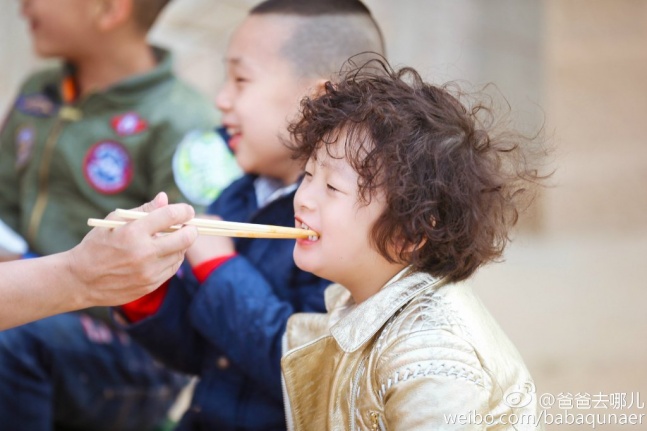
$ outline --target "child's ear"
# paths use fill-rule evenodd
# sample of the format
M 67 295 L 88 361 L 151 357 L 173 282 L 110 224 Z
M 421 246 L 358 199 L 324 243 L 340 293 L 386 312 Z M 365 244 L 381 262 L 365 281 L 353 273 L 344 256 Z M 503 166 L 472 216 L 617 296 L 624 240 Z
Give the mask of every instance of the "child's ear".
M 111 30 L 122 25 L 131 19 L 133 11 L 133 1 L 139 1 L 137 0 L 101 0 L 101 8 L 98 23 L 99 29 L 106 31 Z

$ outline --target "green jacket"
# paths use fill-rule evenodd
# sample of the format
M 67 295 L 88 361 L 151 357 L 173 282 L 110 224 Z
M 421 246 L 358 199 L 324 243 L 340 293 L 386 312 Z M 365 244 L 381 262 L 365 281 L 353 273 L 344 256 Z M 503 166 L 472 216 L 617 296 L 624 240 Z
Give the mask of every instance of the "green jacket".
M 171 201 L 185 201 L 174 182 L 172 163 L 174 151 L 185 135 L 196 130 L 212 130 L 217 124 L 217 112 L 209 101 L 174 76 L 170 54 L 158 49 L 159 65 L 149 73 L 128 78 L 105 91 L 93 93 L 71 103 L 64 102 L 63 82 L 68 74 L 63 66 L 37 73 L 25 82 L 0 134 L 0 218 L 28 241 L 31 251 L 44 256 L 74 247 L 90 229 L 87 225 L 87 218 L 102 218 L 115 209 L 136 207 L 151 199 L 160 191 L 166 191 Z

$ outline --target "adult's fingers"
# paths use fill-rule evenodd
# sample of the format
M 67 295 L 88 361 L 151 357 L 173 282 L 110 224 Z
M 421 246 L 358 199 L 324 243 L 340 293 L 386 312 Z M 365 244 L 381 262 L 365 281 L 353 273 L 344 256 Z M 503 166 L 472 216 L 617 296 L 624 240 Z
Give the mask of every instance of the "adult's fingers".
M 190 205 L 184 204 L 171 204 L 156 209 L 151 212 L 144 218 L 133 221 L 127 225 L 129 228 L 144 232 L 150 235 L 163 231 L 173 225 L 182 224 L 188 221 L 194 217 L 194 209 Z
M 168 205 L 168 197 L 165 192 L 159 192 L 153 200 L 144 204 L 139 207 L 132 209 L 134 210 L 146 212 L 151 212 L 155 210 L 164 206 Z
M 131 210 L 150 213 L 150 212 L 168 205 L 168 197 L 165 192 L 161 192 L 157 194 L 153 200 Z M 105 218 L 111 220 L 123 220 L 123 218 L 118 216 L 114 210 Z
M 179 259 L 182 259 L 185 251 L 194 243 L 198 236 L 197 228 L 193 226 L 184 226 L 180 230 L 155 238 L 155 246 L 159 257 L 172 255 L 180 253 Z
M 184 260 L 184 255 L 183 251 L 181 252 L 177 252 L 163 257 L 158 260 L 160 264 L 161 269 L 158 274 L 159 278 L 157 283 L 150 285 L 155 287 L 151 288 L 151 292 L 155 288 L 160 285 L 165 281 L 169 279 L 176 274 Z

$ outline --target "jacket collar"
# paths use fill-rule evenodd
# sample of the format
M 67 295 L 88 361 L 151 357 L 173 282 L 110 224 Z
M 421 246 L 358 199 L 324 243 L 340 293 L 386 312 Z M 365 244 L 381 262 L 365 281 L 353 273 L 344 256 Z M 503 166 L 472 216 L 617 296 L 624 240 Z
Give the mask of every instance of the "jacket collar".
M 149 91 L 151 89 L 159 86 L 161 82 L 173 79 L 173 58 L 171 53 L 164 49 L 152 46 L 151 48 L 158 62 L 155 68 L 145 73 L 132 76 L 125 79 L 111 86 L 104 91 L 96 93 L 89 93 L 88 97 L 91 95 L 100 97 L 116 103 L 133 103 L 141 99 L 142 94 Z M 75 69 L 73 65 L 69 63 L 64 63 L 62 71 L 60 89 L 57 89 L 59 101 L 70 103 L 77 101 L 78 95 L 78 89 L 76 86 Z
M 412 271 L 410 267 L 404 269 L 392 279 L 377 293 L 355 307 L 349 291 L 339 285 L 331 286 L 331 291 L 326 296 L 326 305 L 333 315 L 339 312 L 343 315 L 329 330 L 342 350 L 348 353 L 354 352 L 371 339 L 394 314 L 420 293 L 432 287 L 436 289 L 447 282 L 443 279 L 437 279 L 426 273 Z

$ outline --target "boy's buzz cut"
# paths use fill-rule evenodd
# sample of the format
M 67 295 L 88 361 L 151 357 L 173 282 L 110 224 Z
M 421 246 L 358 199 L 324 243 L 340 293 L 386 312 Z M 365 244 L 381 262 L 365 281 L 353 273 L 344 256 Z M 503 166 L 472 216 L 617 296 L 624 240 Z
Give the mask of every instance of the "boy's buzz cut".
M 308 77 L 328 77 L 339 72 L 340 68 L 349 58 L 362 53 L 372 52 L 384 55 L 385 49 L 382 33 L 368 8 L 360 0 L 266 0 L 250 10 L 250 15 L 277 15 L 294 18 L 294 27 L 290 37 L 283 46 L 281 52 L 293 65 L 298 75 Z
M 169 4 L 171 0 L 133 0 L 133 16 L 138 26 L 147 33 L 154 24 L 162 10 Z
M 389 261 L 410 264 L 413 268 L 454 282 L 466 279 L 483 264 L 500 258 L 508 239 L 509 228 L 516 223 L 519 211 L 529 202 L 521 196 L 533 197 L 523 192 L 547 176 L 539 174 L 536 164 L 542 159 L 532 157 L 535 150 L 540 157 L 545 148 L 539 136 L 527 137 L 508 128 L 508 124 L 495 121 L 491 108 L 477 100 L 469 105 L 460 102 L 466 95 L 450 85 L 438 86 L 425 83 L 417 72 L 409 67 L 394 71 L 382 58 L 357 67 L 351 63 L 341 79 L 326 83 L 324 93 L 315 98 L 305 98 L 302 102 L 302 117 L 289 127 L 294 140 L 290 144 L 296 159 L 305 160 L 315 155 L 319 148 L 342 140 L 348 162 L 358 174 L 359 199 L 367 203 L 378 193 L 384 193 L 386 209 L 371 228 L 371 239 L 376 249 Z

